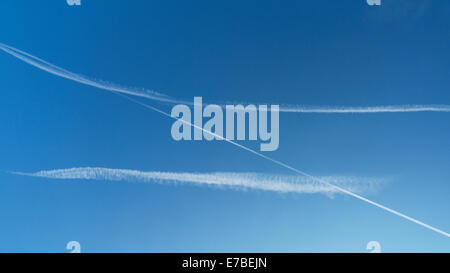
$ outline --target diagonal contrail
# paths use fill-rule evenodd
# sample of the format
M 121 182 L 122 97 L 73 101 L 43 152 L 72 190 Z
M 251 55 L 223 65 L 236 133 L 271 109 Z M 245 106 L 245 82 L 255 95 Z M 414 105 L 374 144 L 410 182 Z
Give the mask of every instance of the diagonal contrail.
M 134 96 L 141 97 L 152 100 L 167 103 L 192 105 L 194 102 L 169 97 L 169 96 L 147 89 L 132 88 L 126 87 L 112 83 L 91 78 L 80 74 L 74 73 L 63 68 L 57 66 L 30 54 L 10 46 L 0 43 L 0 49 L 9 54 L 31 65 L 49 73 L 83 84 L 106 90 Z M 355 113 L 353 114 L 373 113 L 388 113 L 411 112 L 450 112 L 450 105 L 395 105 L 381 106 L 363 107 L 317 106 L 285 105 L 280 105 L 279 112 L 304 113 L 340 114 Z
M 434 227 L 411 217 L 366 198 L 349 190 L 339 186 L 331 183 L 323 179 L 316 177 L 280 161 L 272 158 L 254 150 L 210 131 L 182 119 L 178 119 L 163 111 L 155 107 L 146 104 L 122 94 L 115 93 L 135 103 L 159 113 L 173 119 L 176 119 L 188 125 L 198 129 L 208 134 L 212 135 L 218 139 L 223 140 L 242 149 L 274 163 L 289 170 L 318 182 L 322 183 L 335 189 L 340 192 L 344 193 L 358 199 L 401 217 L 426 228 L 441 234 L 447 237 L 450 237 L 450 234 L 440 229 Z
M 162 172 L 156 171 L 146 172 L 134 170 L 91 167 L 49 170 L 45 170 L 32 173 L 12 172 L 13 174 L 54 179 L 72 179 L 95 180 L 124 181 L 155 182 L 175 182 L 229 187 L 235 189 L 253 189 L 283 193 L 322 193 L 327 194 L 342 193 L 333 188 L 303 176 L 293 175 L 279 175 L 260 173 L 247 173 L 225 172 L 203 173 L 181 172 Z M 346 176 L 326 176 L 321 179 L 346 187 L 358 192 L 366 192 L 376 190 L 386 179 Z

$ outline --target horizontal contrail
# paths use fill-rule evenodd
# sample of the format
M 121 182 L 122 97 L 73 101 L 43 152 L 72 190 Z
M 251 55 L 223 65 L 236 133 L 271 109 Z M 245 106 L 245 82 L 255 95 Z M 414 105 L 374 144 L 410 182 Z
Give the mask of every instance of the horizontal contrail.
M 323 184 L 303 176 L 265 174 L 261 173 L 245 173 L 225 172 L 203 173 L 179 172 L 155 172 L 157 171 L 146 172 L 135 170 L 103 168 L 95 167 L 84 167 L 80 168 L 76 168 L 49 170 L 45 170 L 32 173 L 12 172 L 14 174 L 55 179 L 72 179 L 95 180 L 120 181 L 155 182 L 175 183 L 173 182 L 220 186 L 236 189 L 253 189 L 283 193 L 323 193 L 328 194 L 341 193 L 334 188 Z M 335 184 L 343 186 L 356 192 L 369 192 L 376 191 L 382 183 L 386 181 L 385 179 L 372 178 L 348 176 L 326 176 L 320 178 Z
M 450 105 L 389 105 L 387 106 L 358 107 L 326 107 L 290 106 L 280 106 L 280 111 L 284 112 L 305 113 L 316 113 L 333 114 L 342 113 L 340 114 L 353 113 L 357 114 L 360 113 L 388 113 L 411 112 L 450 112 Z
M 168 97 L 170 96 L 146 89 L 132 88 L 126 87 L 112 83 L 95 79 L 66 70 L 30 54 L 10 46 L 0 43 L 0 49 L 9 54 L 33 66 L 52 74 L 87 85 L 109 91 L 118 92 L 124 94 L 140 97 L 156 101 L 175 104 L 181 104 L 192 105 L 194 102 Z M 385 113 L 408 112 L 450 112 L 450 105 L 399 105 L 377 106 L 368 107 L 320 106 L 283 105 L 282 105 L 280 105 L 279 112 L 304 113 L 342 114 L 351 113 Z

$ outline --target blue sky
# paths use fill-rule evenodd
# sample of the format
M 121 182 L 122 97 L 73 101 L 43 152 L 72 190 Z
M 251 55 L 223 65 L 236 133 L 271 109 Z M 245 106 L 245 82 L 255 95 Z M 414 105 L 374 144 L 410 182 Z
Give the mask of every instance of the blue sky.
M 170 135 L 172 120 L 108 92 L 56 77 L 30 66 L 7 54 L 0 52 L 0 192 L 0 252 L 66 252 L 66 242 L 77 240 L 85 252 L 225 251 L 312 252 L 366 252 L 366 242 L 377 240 L 385 252 L 449 252 L 450 245 L 448 238 L 348 196 L 337 195 L 332 198 L 321 194 L 285 194 L 255 190 L 241 191 L 199 186 L 76 180 L 57 180 L 11 175 L 8 171 L 35 172 L 41 170 L 89 166 L 148 171 L 186 172 L 253 172 L 292 175 L 288 170 L 224 142 L 175 142 Z M 383 1 L 380 7 L 369 6 L 363 1 L 147 1 L 83 1 L 80 7 L 68 6 L 65 1 L 7 1 L 0 3 L 0 42 L 16 47 L 74 72 L 132 87 L 145 87 L 186 101 L 201 95 L 205 101 L 240 101 L 321 106 L 364 106 L 418 104 L 450 104 L 450 51 L 450 4 L 445 1 Z M 379 191 L 363 194 L 371 199 L 448 232 L 450 228 L 449 208 L 450 113 L 419 113 L 341 114 L 314 114 L 280 113 L 280 149 L 266 154 L 310 174 L 389 178 Z M 145 101 L 169 112 L 171 105 Z M 240 142 L 252 148 L 259 148 L 255 142 Z

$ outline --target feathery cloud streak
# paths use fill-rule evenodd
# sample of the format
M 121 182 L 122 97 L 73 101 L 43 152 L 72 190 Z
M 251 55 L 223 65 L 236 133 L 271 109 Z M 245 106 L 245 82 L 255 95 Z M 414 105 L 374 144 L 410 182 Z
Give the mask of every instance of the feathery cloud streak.
M 53 179 L 71 179 L 94 180 L 119 181 L 138 182 L 150 182 L 174 184 L 175 183 L 187 183 L 201 185 L 207 185 L 223 187 L 235 189 L 252 189 L 277 192 L 282 193 L 321 193 L 328 194 L 341 193 L 332 187 L 303 176 L 265 174 L 261 173 L 247 173 L 225 172 L 203 173 L 181 172 L 164 172 L 154 171 L 146 172 L 135 170 L 103 168 L 95 167 L 82 167 L 76 168 L 49 170 L 44 170 L 32 173 L 11 172 L 15 174 Z M 325 176 L 320 178 L 331 183 L 345 187 L 355 192 L 372 192 L 377 190 L 386 179 L 348 176 Z

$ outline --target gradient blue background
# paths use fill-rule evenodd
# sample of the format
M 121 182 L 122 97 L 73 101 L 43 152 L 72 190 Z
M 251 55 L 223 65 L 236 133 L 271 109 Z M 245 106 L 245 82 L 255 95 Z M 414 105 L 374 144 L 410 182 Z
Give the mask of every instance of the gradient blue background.
M 292 174 L 287 170 L 223 142 L 174 142 L 170 135 L 171 120 L 110 93 L 53 76 L 0 52 L 0 242 L 0 252 L 64 252 L 67 241 L 80 241 L 83 252 L 226 251 L 366 252 L 367 241 L 380 241 L 383 252 L 450 252 L 450 242 L 448 238 L 348 196 L 302 195 L 255 191 L 238 191 L 186 185 L 144 184 L 119 182 L 51 180 L 10 175 L 7 170 L 33 172 L 38 170 L 89 166 L 163 171 L 209 172 L 218 171 Z M 287 104 L 365 106 L 400 104 L 450 104 L 450 1 L 430 1 L 382 0 L 382 6 L 368 6 L 365 1 L 255 1 L 114 1 L 82 0 L 82 7 L 68 6 L 65 0 L 51 1 L 2 0 L 0 4 L 0 42 L 16 47 L 75 72 L 129 86 L 144 87 L 188 100 L 201 95 L 205 101 L 243 101 Z M 282 113 L 280 117 L 280 148 L 268 155 L 314 175 L 353 175 L 391 178 L 379 192 L 367 196 L 372 199 L 449 232 L 450 186 L 450 113 L 408 113 L 352 115 L 296 114 Z M 149 102 L 169 112 L 170 106 Z M 257 143 L 241 142 L 249 147 L 258 148 Z

